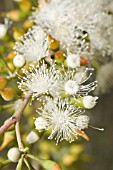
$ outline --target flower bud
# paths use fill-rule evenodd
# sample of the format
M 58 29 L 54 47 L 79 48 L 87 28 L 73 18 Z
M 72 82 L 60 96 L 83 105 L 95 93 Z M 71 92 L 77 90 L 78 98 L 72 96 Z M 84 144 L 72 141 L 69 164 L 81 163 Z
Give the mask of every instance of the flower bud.
M 9 145 L 15 138 L 15 131 L 7 131 L 9 132 L 5 132 L 2 145 L 0 147 L 0 151 L 1 151 Z
M 20 19 L 20 11 L 16 9 L 17 10 L 13 10 L 7 13 L 7 17 L 14 21 L 19 21 Z
M 18 148 L 16 147 L 14 147 L 9 150 L 7 155 L 9 160 L 12 162 L 18 162 L 18 161 L 20 157 L 20 153 Z
M 31 2 L 28 0 L 24 1 L 24 0 L 22 2 L 21 1 L 19 6 L 21 10 L 25 13 L 29 12 L 29 11 L 31 8 Z
M 24 23 L 23 27 L 26 29 L 28 29 L 32 27 L 33 26 L 33 22 L 29 21 L 31 20 L 26 20 Z
M 85 96 L 83 99 L 83 104 L 85 108 L 89 109 L 93 108 L 96 104 L 96 99 L 97 101 L 98 97 L 89 96 Z
M 77 81 L 70 80 L 66 82 L 65 85 L 65 89 L 66 93 L 71 94 L 71 95 L 76 94 L 79 90 L 79 85 L 75 82 Z
M 7 101 L 9 101 L 13 99 L 14 97 L 14 93 L 13 89 L 9 88 L 4 88 L 4 89 L 0 91 L 0 93 L 3 99 Z
M 65 54 L 61 51 L 59 51 L 54 54 L 55 58 L 55 59 L 58 64 L 63 62 L 65 58 Z
M 89 116 L 83 115 L 81 115 L 77 117 L 76 122 L 77 129 L 81 129 L 79 130 L 83 129 L 86 129 L 88 127 L 89 121 Z
M 15 56 L 15 55 L 14 51 L 11 51 L 5 59 L 7 60 L 5 61 L 11 61 L 12 63 L 12 61 Z
M 70 104 L 74 104 L 78 107 L 84 108 L 87 109 L 91 109 L 96 105 L 96 101 L 98 98 L 99 97 L 94 97 L 89 95 L 89 96 L 82 97 L 77 99 L 70 102 Z
M 90 60 L 88 60 L 84 58 L 81 56 L 80 59 L 80 65 L 85 65 L 90 63 Z
M 80 56 L 79 56 L 75 54 L 69 54 L 67 57 L 67 65 L 72 68 L 75 68 L 80 67 Z
M 47 121 L 42 117 L 38 117 L 38 119 L 37 117 L 34 123 L 36 127 L 37 130 L 42 130 L 46 129 L 47 125 Z
M 67 59 L 65 59 L 64 62 L 64 67 L 67 68 L 68 68 L 67 61 Z
M 26 140 L 29 144 L 36 143 L 34 142 L 38 141 L 39 137 L 34 131 L 31 131 L 28 135 L 26 139 Z
M 50 35 L 48 35 L 49 46 L 50 50 L 56 51 L 59 47 L 59 41 L 54 38 Z
M 2 89 L 6 87 L 7 83 L 7 79 L 1 76 L 0 77 L 0 89 Z
M 24 66 L 25 62 L 25 58 L 21 55 L 16 55 L 13 60 L 13 63 L 15 67 L 20 68 Z
M 13 36 L 16 41 L 20 38 L 19 37 L 23 36 L 24 32 L 22 29 L 16 29 L 14 28 Z

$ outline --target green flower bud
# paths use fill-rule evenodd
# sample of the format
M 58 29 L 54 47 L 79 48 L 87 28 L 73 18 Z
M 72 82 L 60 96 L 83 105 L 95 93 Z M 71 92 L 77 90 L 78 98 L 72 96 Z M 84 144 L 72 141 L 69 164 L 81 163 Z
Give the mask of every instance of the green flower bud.
M 54 54 L 56 62 L 59 64 L 63 62 L 65 58 L 65 54 L 61 51 L 59 51 Z
M 70 104 L 74 104 L 78 107 L 84 108 L 87 109 L 91 109 L 96 105 L 96 101 L 98 98 L 99 97 L 94 97 L 89 95 L 89 96 L 82 97 L 75 100 L 70 101 Z
M 9 101 L 13 99 L 14 97 L 14 92 L 12 88 L 5 88 L 2 90 L 0 90 L 0 93 L 3 99 L 7 101 Z
M 50 50 L 56 51 L 59 47 L 59 41 L 54 38 L 50 35 L 48 35 L 49 46 Z

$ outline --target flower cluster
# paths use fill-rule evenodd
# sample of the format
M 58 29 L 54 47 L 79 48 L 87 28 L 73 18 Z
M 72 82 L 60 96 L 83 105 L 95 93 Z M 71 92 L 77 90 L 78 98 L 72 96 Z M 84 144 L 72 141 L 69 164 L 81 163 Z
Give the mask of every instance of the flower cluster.
M 51 139 L 55 138 L 56 142 L 62 141 L 64 139 L 71 142 L 79 135 L 81 135 L 84 129 L 88 128 L 89 124 L 89 117 L 85 114 L 85 109 L 92 109 L 96 104 L 97 97 L 90 96 L 90 92 L 94 90 L 97 85 L 97 81 L 91 81 L 90 78 L 92 74 L 93 68 L 85 68 L 90 61 L 85 58 L 86 55 L 91 55 L 90 46 L 90 38 L 92 44 L 93 35 L 97 30 L 95 26 L 102 16 L 104 17 L 105 13 L 101 15 L 99 15 L 102 11 L 101 7 L 101 3 L 97 6 L 96 2 L 92 3 L 90 1 L 81 3 L 78 0 L 74 1 L 66 1 L 68 0 L 60 1 L 52 0 L 47 3 L 45 1 L 44 7 L 40 8 L 40 4 L 38 9 L 33 13 L 31 18 L 35 21 L 36 25 L 27 32 L 24 36 L 19 39 L 14 48 L 16 55 L 13 62 L 15 67 L 19 68 L 24 66 L 26 60 L 26 64 L 30 66 L 22 69 L 24 71 L 19 76 L 20 81 L 18 82 L 18 86 L 21 91 L 25 94 L 30 92 L 33 101 L 36 99 L 42 101 L 42 106 L 36 110 L 38 111 L 39 117 L 35 119 L 34 123 L 37 130 L 51 130 L 51 135 L 47 138 Z M 92 15 L 88 12 L 87 5 L 89 6 Z M 95 43 L 94 39 L 93 43 Z
M 39 9 L 35 9 L 37 10 L 32 14 L 31 20 L 33 20 L 36 24 L 41 26 L 56 38 L 60 40 L 65 47 L 80 53 L 82 52 L 81 49 L 85 52 L 86 56 L 88 53 L 89 43 L 89 39 L 91 45 L 90 47 L 93 52 L 97 51 L 101 52 L 102 55 L 109 55 L 113 52 L 112 47 L 113 39 L 112 41 L 113 27 L 113 16 L 109 14 L 109 10 L 111 10 L 112 9 L 108 9 L 110 1 L 103 1 L 99 0 L 97 1 L 89 0 L 85 1 L 79 0 L 74 0 L 76 1 L 70 0 L 71 1 L 66 0 L 62 1 L 58 0 L 50 0 L 49 2 L 45 4 L 43 8 Z

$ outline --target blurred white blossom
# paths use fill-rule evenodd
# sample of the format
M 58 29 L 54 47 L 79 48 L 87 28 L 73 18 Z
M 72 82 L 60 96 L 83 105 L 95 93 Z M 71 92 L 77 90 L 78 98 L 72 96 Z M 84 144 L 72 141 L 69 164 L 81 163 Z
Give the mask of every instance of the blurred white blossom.
M 26 60 L 28 62 L 35 61 L 33 62 L 38 61 L 42 58 L 47 56 L 48 54 L 48 40 L 47 35 L 41 27 L 35 26 L 31 29 L 29 29 L 29 30 L 26 34 L 25 33 L 23 37 L 19 38 L 20 41 L 15 43 L 14 49 L 16 54 L 18 54 L 23 55 L 23 56 Z
M 100 51 L 102 55 L 110 55 L 113 51 L 112 45 L 113 43 L 113 37 L 110 35 L 113 35 L 113 16 L 108 13 L 110 12 L 105 9 L 110 9 L 109 5 L 110 1 L 102 0 L 95 1 L 91 0 L 84 1 L 80 0 L 62 0 L 64 1 L 56 0 L 51 0 L 39 10 L 38 9 L 32 14 L 31 19 L 38 25 L 39 25 L 45 29 L 57 39 L 61 41 L 61 44 L 77 53 L 77 52 L 82 53 L 83 51 L 83 54 L 88 55 L 89 44 L 87 40 L 85 40 L 89 37 L 91 45 L 90 47 L 92 52 L 93 51 Z
M 77 117 L 76 121 L 76 125 L 79 130 L 88 128 L 89 122 L 89 116 L 83 115 L 81 115 Z

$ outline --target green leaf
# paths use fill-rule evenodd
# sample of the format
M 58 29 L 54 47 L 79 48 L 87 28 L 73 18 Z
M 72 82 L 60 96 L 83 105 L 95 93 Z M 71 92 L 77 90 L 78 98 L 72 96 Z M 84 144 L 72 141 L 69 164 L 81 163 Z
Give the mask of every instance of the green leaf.
M 56 162 L 49 160 L 41 159 L 33 155 L 29 155 L 29 153 L 27 156 L 32 159 L 37 161 L 37 162 L 41 164 L 42 167 L 46 170 L 61 170 L 61 168 Z
M 17 170 L 22 170 L 23 159 L 24 155 L 22 155 L 18 162 L 16 169 Z

